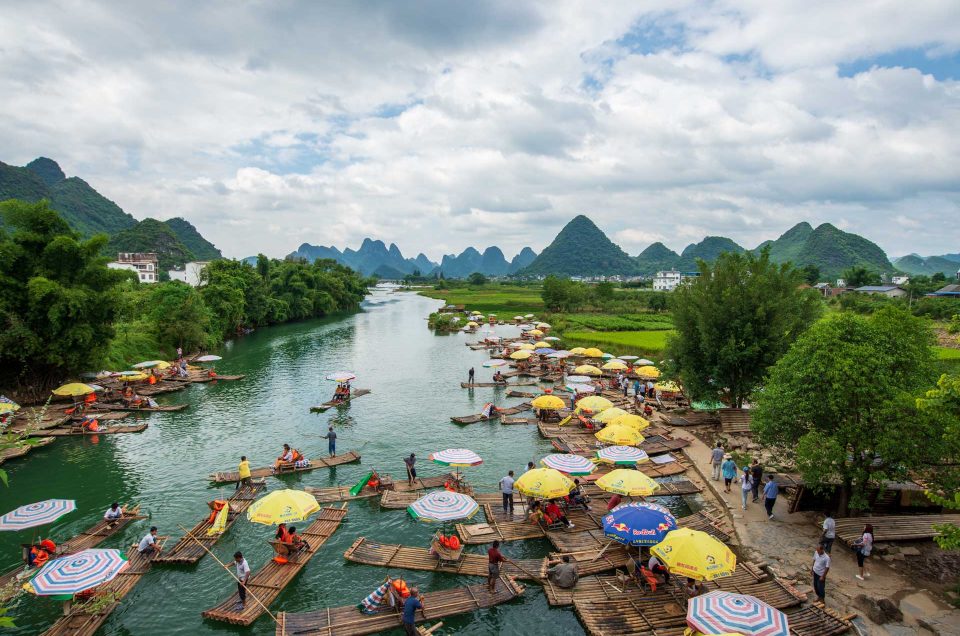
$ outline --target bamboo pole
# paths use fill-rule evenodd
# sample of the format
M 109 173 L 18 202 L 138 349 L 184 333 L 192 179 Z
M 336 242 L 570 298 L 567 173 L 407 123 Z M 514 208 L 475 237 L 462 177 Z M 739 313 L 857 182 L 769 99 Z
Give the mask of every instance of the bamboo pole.
M 243 584 L 235 574 L 229 570 L 229 565 L 225 564 L 211 551 L 189 530 L 178 524 L 179 528 L 200 545 L 203 550 L 218 562 L 238 584 L 242 585 L 247 592 L 261 607 L 281 628 L 281 635 L 284 635 L 283 625 L 262 601 L 244 584 Z

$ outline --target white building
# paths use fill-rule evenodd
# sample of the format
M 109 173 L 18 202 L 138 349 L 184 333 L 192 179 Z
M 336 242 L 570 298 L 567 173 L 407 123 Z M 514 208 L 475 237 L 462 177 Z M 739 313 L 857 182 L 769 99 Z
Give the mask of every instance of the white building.
M 891 281 L 894 286 L 899 286 L 906 285 L 909 281 L 909 276 L 893 276 Z
M 202 281 L 202 273 L 209 261 L 200 261 L 198 262 L 189 262 L 185 264 L 184 269 L 180 270 L 168 270 L 168 274 L 171 281 L 180 281 L 188 284 L 194 287 L 198 287 Z
M 693 278 L 699 277 L 699 272 L 682 272 L 675 270 L 658 271 L 653 279 L 653 289 L 656 291 L 672 291 L 680 284 L 684 281 Z
M 113 269 L 133 271 L 137 274 L 140 282 L 149 284 L 158 282 L 159 278 L 158 261 L 157 253 L 118 253 L 117 261 L 111 262 L 107 264 L 108 268 Z

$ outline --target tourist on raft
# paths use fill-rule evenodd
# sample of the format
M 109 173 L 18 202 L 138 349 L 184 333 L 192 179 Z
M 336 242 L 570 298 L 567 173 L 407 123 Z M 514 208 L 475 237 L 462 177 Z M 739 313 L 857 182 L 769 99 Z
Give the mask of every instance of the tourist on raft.
M 123 508 L 119 506 L 118 502 L 113 502 L 109 508 L 105 512 L 103 516 L 104 520 L 112 523 L 118 521 L 122 518 L 123 514 Z
M 275 473 L 280 471 L 282 465 L 294 463 L 294 455 L 290 445 L 285 443 L 283 446 L 283 453 L 276 459 L 273 469 Z

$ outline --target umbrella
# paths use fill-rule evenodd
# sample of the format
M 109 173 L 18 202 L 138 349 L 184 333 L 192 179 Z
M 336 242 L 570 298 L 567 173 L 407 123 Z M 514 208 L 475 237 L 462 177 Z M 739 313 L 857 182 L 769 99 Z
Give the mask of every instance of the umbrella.
M 549 354 L 547 357 L 557 359 L 564 359 L 572 355 L 569 351 L 559 350 Z
M 11 399 L 3 395 L 0 395 L 0 415 L 3 415 L 15 412 L 21 408 L 20 405 L 15 402 Z
M 600 478 L 595 482 L 598 487 L 605 491 L 627 496 L 650 496 L 660 487 L 659 483 L 640 471 L 628 469 L 615 469 Z
M 736 557 L 728 547 L 715 538 L 701 531 L 683 528 L 669 532 L 664 540 L 651 548 L 651 553 L 657 556 L 669 569 L 671 573 L 700 580 L 711 580 L 731 575 L 736 567 Z
M 149 377 L 143 373 L 128 373 L 124 372 L 126 373 L 121 373 L 119 379 L 124 382 L 133 382 L 145 380 Z
M 150 360 L 131 365 L 131 368 L 136 369 L 141 369 L 152 368 L 157 367 L 161 369 L 165 369 L 171 367 L 170 363 L 162 360 Z
M 538 337 L 543 335 L 542 331 L 538 329 L 532 329 L 527 332 L 529 335 Z
M 571 354 L 576 355 L 581 355 L 584 353 L 586 349 L 582 347 L 576 347 L 570 350 Z
M 521 350 L 525 350 L 532 351 L 536 348 L 533 344 L 529 343 L 521 343 L 515 346 L 518 348 L 516 349 Z
M 618 446 L 607 446 L 597 451 L 597 457 L 600 462 L 618 465 L 635 465 L 649 460 L 647 453 L 640 449 L 629 446 Z
M 446 522 L 472 518 L 479 509 L 479 504 L 472 498 L 464 494 L 443 490 L 428 493 L 408 506 L 407 510 L 412 517 L 420 521 L 435 522 Z
M 522 324 L 518 325 L 518 327 L 521 331 L 525 331 L 534 328 L 533 325 L 527 324 Z
M 42 567 L 38 573 L 24 586 L 35 594 L 44 596 L 76 594 L 113 580 L 129 563 L 118 549 L 89 549 L 52 560 Z
M 555 353 L 556 350 L 552 348 L 546 347 L 544 348 L 537 348 L 534 352 L 538 355 L 546 355 Z
M 466 327 L 471 328 L 475 328 L 480 326 L 477 322 L 471 320 L 467 323 Z
M 539 322 L 535 324 L 538 329 L 550 329 L 551 327 L 552 326 L 548 323 L 544 322 Z
M 550 348 L 550 344 L 548 342 L 544 341 L 539 341 L 533 344 L 533 346 L 538 349 L 541 348 Z
M 330 374 L 326 376 L 326 380 L 333 381 L 340 383 L 348 382 L 352 380 L 356 379 L 356 375 L 351 372 L 342 371 L 338 371 Z
M 619 425 L 608 425 L 595 434 L 596 439 L 606 443 L 615 445 L 634 446 L 641 444 L 645 438 L 637 431 L 627 426 Z
M 304 491 L 288 489 L 284 489 L 271 492 L 253 503 L 248 509 L 246 515 L 251 522 L 269 525 L 302 521 L 321 508 L 314 496 Z
M 605 363 L 601 368 L 603 370 L 610 370 L 619 371 L 626 370 L 628 367 L 626 363 L 620 360 L 614 359 Z
M 525 317 L 523 318 L 530 319 L 534 318 L 534 314 L 527 314 L 523 316 Z
M 587 383 L 591 381 L 590 377 L 583 375 L 567 375 L 567 381 L 575 383 Z
M 55 499 L 50 499 L 22 506 L 0 517 L 0 530 L 9 531 L 15 531 L 45 525 L 53 522 L 63 515 L 76 509 L 75 500 Z
M 475 466 L 480 465 L 483 461 L 481 457 L 471 450 L 462 448 L 454 448 L 436 452 L 429 455 L 429 459 L 434 462 L 441 465 L 459 467 Z
M 579 383 L 569 383 L 564 387 L 568 390 L 575 393 L 591 393 L 595 392 L 596 388 L 592 385 Z
M 632 502 L 617 506 L 610 513 L 603 517 L 602 522 L 605 536 L 627 546 L 651 546 L 661 542 L 670 531 L 677 528 L 676 519 L 667 509 L 660 505 L 644 502 Z
M 716 634 L 722 632 L 740 634 L 747 636 L 789 636 L 790 632 L 787 615 L 753 596 L 724 591 L 714 591 L 692 598 L 688 601 L 687 624 L 693 629 L 705 634 Z
M 608 353 L 603 353 L 600 358 L 607 360 L 611 360 L 615 358 L 614 354 Z
M 53 395 L 76 397 L 86 395 L 95 391 L 88 385 L 81 383 L 68 383 L 57 388 L 52 391 Z
M 626 415 L 628 412 L 618 407 L 612 407 L 604 410 L 598 415 L 593 418 L 597 421 L 603 423 L 608 423 L 615 418 L 621 415 Z
M 650 422 L 644 418 L 640 416 L 628 413 L 624 413 L 608 420 L 602 420 L 611 425 L 627 426 L 639 432 L 650 426 Z M 606 416 L 607 412 L 606 411 L 600 415 Z
M 520 321 L 524 319 L 524 316 L 520 315 L 518 315 L 513 317 L 514 320 Z
M 657 378 L 660 376 L 660 371 L 656 367 L 647 365 L 649 366 L 642 366 L 635 369 L 634 373 L 637 375 L 642 377 Z
M 221 356 L 210 354 L 205 355 L 195 358 L 195 362 L 213 362 L 217 361 L 222 360 Z
M 575 367 L 574 372 L 579 375 L 596 376 L 602 376 L 602 371 L 598 368 L 591 365 L 582 365 Z
M 573 489 L 574 485 L 573 481 L 555 469 L 549 468 L 534 468 L 525 472 L 516 480 L 515 485 L 518 491 L 529 497 L 545 499 L 550 499 L 565 496 Z
M 565 408 L 566 404 L 561 398 L 553 395 L 541 395 L 533 400 L 531 404 L 532 407 L 538 409 L 553 410 L 557 410 Z
M 554 454 L 548 455 L 540 461 L 547 467 L 568 475 L 581 476 L 590 474 L 596 469 L 596 465 L 587 458 L 577 455 L 562 453 L 564 454 Z
M 549 336 L 544 338 L 544 341 L 553 342 L 557 342 L 561 340 L 561 338 L 554 336 Z
M 579 400 L 576 404 L 577 408 L 594 413 L 599 413 L 605 410 L 613 407 L 612 402 L 606 398 L 599 396 L 589 396 Z
M 511 353 L 509 357 L 514 360 L 525 360 L 531 357 L 533 354 L 532 352 L 525 350 L 515 351 L 515 352 Z
M 603 352 L 600 349 L 593 347 L 583 350 L 583 356 L 591 358 L 600 358 L 603 356 Z
M 621 355 L 623 356 L 618 356 L 619 359 L 626 361 L 631 361 L 636 360 L 639 358 L 637 356 L 633 355 Z
M 655 383 L 654 388 L 662 392 L 680 392 L 680 387 L 676 382 L 670 381 L 660 382 Z
M 482 366 L 487 367 L 498 367 L 506 365 L 508 363 L 502 359 L 491 359 L 482 363 Z
M 655 363 L 649 359 L 641 358 L 637 360 L 636 359 L 636 364 L 639 365 L 654 365 Z

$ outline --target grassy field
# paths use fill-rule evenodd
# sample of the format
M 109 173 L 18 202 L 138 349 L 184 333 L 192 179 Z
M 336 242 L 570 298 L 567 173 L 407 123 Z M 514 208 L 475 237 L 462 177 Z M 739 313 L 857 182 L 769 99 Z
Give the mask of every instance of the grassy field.
M 941 347 L 937 346 L 936 349 L 938 359 L 943 360 L 955 360 L 960 361 L 960 349 L 945 347 Z
M 466 309 L 479 311 L 484 314 L 495 313 L 499 318 L 512 319 L 514 315 L 531 313 L 538 314 L 544 312 L 544 304 L 541 298 L 539 288 L 506 286 L 497 285 L 488 287 L 455 289 L 444 291 L 429 289 L 418 293 L 431 298 L 440 299 L 452 305 L 464 305 Z
M 665 349 L 667 337 L 673 332 L 666 330 L 658 330 L 656 331 L 615 331 L 611 332 L 571 331 L 565 332 L 562 337 L 564 346 L 568 348 L 572 346 L 597 346 L 603 350 L 612 349 L 611 353 L 623 355 L 640 355 L 646 353 L 656 353 Z

